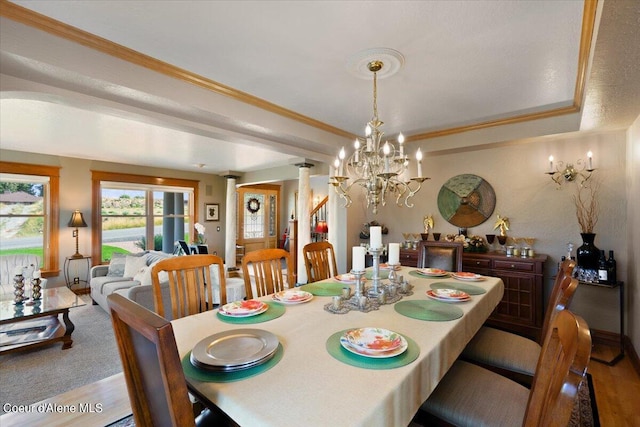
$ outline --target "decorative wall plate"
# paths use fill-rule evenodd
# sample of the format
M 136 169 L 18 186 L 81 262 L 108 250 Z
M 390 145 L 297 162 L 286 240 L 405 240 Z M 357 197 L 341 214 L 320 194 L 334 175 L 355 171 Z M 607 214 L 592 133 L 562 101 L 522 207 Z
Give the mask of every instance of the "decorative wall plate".
M 438 197 L 438 209 L 442 216 L 450 223 L 458 227 L 466 228 L 476 226 L 486 221 L 492 214 L 494 210 L 496 201 L 495 193 L 491 185 L 481 177 L 470 174 L 464 174 L 455 176 L 447 181 L 440 190 Z

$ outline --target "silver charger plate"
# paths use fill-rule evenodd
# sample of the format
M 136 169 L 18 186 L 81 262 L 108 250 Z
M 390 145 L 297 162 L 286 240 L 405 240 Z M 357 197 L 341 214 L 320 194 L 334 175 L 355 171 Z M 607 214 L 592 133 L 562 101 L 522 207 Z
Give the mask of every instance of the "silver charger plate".
M 198 342 L 191 352 L 191 361 L 194 366 L 206 369 L 220 371 L 230 371 L 244 369 L 258 365 L 267 361 L 275 354 L 279 343 L 278 339 L 273 333 L 258 329 L 235 329 L 212 335 Z

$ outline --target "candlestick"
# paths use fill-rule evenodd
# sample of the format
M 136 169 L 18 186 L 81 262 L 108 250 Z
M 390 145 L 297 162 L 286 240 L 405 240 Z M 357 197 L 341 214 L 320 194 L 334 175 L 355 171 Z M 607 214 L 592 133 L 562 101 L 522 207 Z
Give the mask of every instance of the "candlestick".
M 399 264 L 399 254 L 400 244 L 398 243 L 389 243 L 388 263 L 392 266 Z
M 554 158 L 551 154 L 549 157 L 549 168 L 550 166 L 549 172 L 553 172 L 553 162 Z
M 344 160 L 346 156 L 346 153 L 344 147 L 342 147 L 339 153 L 340 164 L 339 165 L 339 176 L 345 176 L 343 175 L 344 171 Z
M 400 156 L 403 157 L 404 155 L 404 144 L 403 146 L 404 141 L 404 137 L 402 133 L 400 133 L 398 137 L 398 140 L 400 152 Z
M 421 151 L 420 148 L 419 148 L 416 153 L 418 175 L 418 177 L 422 177 L 422 168 L 421 161 L 423 156 Z
M 370 227 L 370 247 L 376 249 L 382 248 L 382 244 L 381 227 L 379 226 L 374 226 Z
M 593 169 L 592 162 L 593 153 L 590 150 L 587 154 L 589 165 L 589 170 L 591 170 Z
M 356 246 L 352 248 L 352 271 L 365 271 L 365 260 L 366 248 L 361 246 Z

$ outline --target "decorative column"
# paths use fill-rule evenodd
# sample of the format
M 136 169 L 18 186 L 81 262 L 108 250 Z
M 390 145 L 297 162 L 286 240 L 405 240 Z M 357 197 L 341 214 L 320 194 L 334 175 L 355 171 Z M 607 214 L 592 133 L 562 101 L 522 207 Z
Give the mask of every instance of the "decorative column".
M 308 281 L 302 250 L 305 245 L 311 242 L 310 197 L 310 169 L 314 164 L 304 162 L 295 165 L 299 167 L 298 200 L 297 210 L 298 214 L 297 257 L 298 261 L 297 266 L 297 283 L 304 284 Z
M 333 245 L 337 263 L 338 271 L 348 271 L 347 261 L 350 254 L 347 251 L 346 209 L 341 209 L 339 197 L 332 184 L 328 184 L 327 195 L 328 193 L 327 212 L 328 236 L 328 241 Z M 330 165 L 329 172 L 329 176 L 335 176 L 336 172 L 334 167 Z M 352 265 L 349 262 L 348 266 Z
M 238 219 L 237 208 L 236 181 L 240 176 L 228 174 L 223 176 L 227 179 L 226 197 L 225 236 L 225 262 L 227 270 L 234 270 L 237 268 L 236 263 L 236 241 L 238 225 L 237 223 Z

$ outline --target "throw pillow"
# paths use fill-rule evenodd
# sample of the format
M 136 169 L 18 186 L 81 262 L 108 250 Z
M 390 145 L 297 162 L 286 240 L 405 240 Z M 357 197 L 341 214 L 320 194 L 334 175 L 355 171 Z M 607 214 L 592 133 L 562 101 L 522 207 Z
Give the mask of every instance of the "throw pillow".
M 123 277 L 132 277 L 136 275 L 143 267 L 146 267 L 146 255 L 142 256 L 137 256 L 127 255 L 125 259 L 124 273 Z
M 151 284 L 150 277 L 150 267 L 145 266 L 140 269 L 133 277 L 134 280 L 138 281 L 142 285 Z M 147 275 L 149 278 L 148 283 L 144 283 L 147 282 Z
M 125 264 L 126 258 L 126 254 L 122 253 L 113 253 L 110 261 L 108 270 L 107 275 L 109 277 L 123 277 L 124 275 Z

